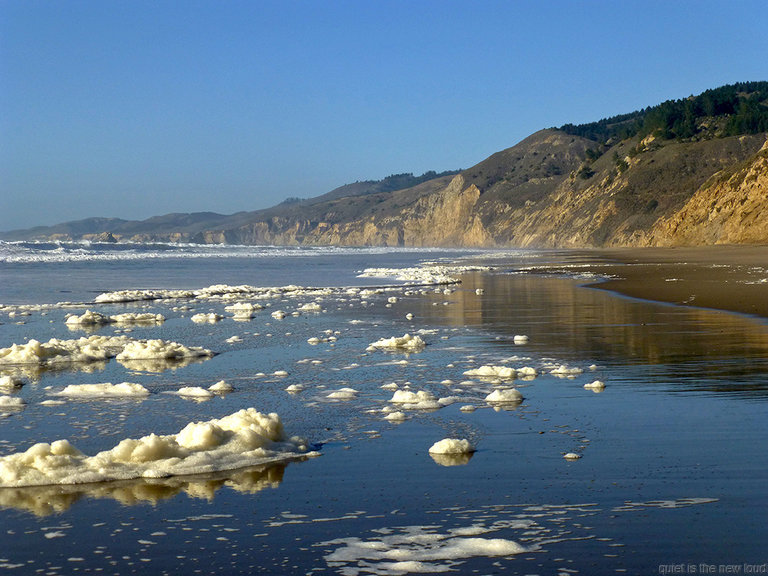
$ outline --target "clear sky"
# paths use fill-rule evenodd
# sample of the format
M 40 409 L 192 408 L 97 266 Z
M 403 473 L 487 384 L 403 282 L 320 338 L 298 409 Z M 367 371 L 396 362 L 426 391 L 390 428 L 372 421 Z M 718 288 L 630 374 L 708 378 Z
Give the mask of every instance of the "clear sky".
M 764 0 L 668 0 L 654 1 L 594 0 L 352 0 L 0 0 L 0 230 L 46 225 L 93 216 L 141 219 L 170 212 L 213 211 L 226 214 L 272 206 L 287 197 L 312 197 L 356 180 L 379 179 L 394 173 L 467 168 L 542 128 L 597 120 L 738 81 L 768 80 L 768 6 Z

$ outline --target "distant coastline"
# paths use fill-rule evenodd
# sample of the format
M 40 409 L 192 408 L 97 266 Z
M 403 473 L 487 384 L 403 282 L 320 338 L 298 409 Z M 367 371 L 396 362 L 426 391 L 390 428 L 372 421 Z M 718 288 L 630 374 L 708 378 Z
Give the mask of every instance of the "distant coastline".
M 180 243 L 302 246 L 337 246 L 599 248 L 768 244 L 768 104 L 768 82 L 748 82 L 708 90 L 698 96 L 665 102 L 653 107 L 587 124 L 540 130 L 510 148 L 502 150 L 466 170 L 393 175 L 383 179 L 348 184 L 312 199 L 291 198 L 269 209 L 225 215 L 211 212 L 167 214 L 136 222 L 114 218 L 92 218 L 50 226 L 0 233 L 4 240 L 175 242 Z

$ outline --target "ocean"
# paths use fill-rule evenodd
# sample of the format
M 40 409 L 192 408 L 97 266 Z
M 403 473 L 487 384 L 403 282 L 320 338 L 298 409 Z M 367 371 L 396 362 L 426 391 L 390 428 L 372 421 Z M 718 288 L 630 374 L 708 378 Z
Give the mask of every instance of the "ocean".
M 327 248 L 0 242 L 0 525 L 4 534 L 0 566 L 10 574 L 411 574 L 681 574 L 767 571 L 764 541 L 768 379 L 768 325 L 760 318 L 625 298 L 590 286 L 600 280 L 586 256 L 566 251 Z

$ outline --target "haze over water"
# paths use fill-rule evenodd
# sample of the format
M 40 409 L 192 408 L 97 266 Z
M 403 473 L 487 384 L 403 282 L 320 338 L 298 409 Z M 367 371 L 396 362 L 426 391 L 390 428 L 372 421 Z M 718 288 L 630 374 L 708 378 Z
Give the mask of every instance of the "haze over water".
M 762 319 L 632 300 L 582 286 L 587 280 L 562 252 L 481 253 L 413 250 L 74 245 L 0 245 L 0 349 L 29 341 L 69 340 L 96 335 L 170 341 L 214 351 L 214 357 L 187 362 L 133 364 L 116 360 L 63 367 L 0 365 L 0 374 L 20 377 L 23 387 L 0 392 L 24 403 L 2 408 L 0 457 L 23 452 L 37 443 L 65 439 L 88 456 L 112 448 L 126 438 L 176 434 L 191 422 L 210 422 L 246 408 L 279 415 L 288 436 L 302 436 L 315 457 L 276 459 L 273 464 L 201 475 L 77 485 L 0 488 L 0 519 L 6 535 L 0 563 L 10 574 L 129 573 L 402 574 L 422 571 L 527 574 L 657 574 L 674 565 L 726 564 L 758 566 L 765 563 L 764 488 L 768 473 L 765 417 L 768 328 Z M 326 292 L 285 291 L 268 296 L 242 295 L 92 304 L 99 293 L 130 288 L 195 290 L 216 284 L 332 287 Z M 424 260 L 486 266 L 486 270 L 451 272 L 462 284 L 407 288 L 393 277 L 357 277 L 366 268 L 408 269 Z M 152 326 L 69 326 L 64 318 L 88 310 L 112 316 L 122 313 L 161 313 L 166 321 Z M 108 398 L 61 395 L 68 385 L 139 383 L 149 394 Z M 479 378 L 464 373 L 484 366 L 536 369 L 535 379 Z M 366 350 L 371 343 L 403 334 L 418 335 L 427 345 L 421 350 Z M 477 451 L 443 458 L 429 455 L 429 447 L 445 438 L 468 439 Z M 242 300 L 264 306 L 249 319 L 237 319 L 224 308 Z M 206 389 L 223 379 L 234 391 L 195 397 L 178 395 L 182 388 Z M 521 403 L 493 404 L 487 395 L 514 387 L 524 395 Z M 421 392 L 430 401 L 411 405 L 391 401 L 397 392 Z M 542 265 L 564 262 L 560 274 L 540 274 Z M 212 323 L 192 322 L 195 314 L 218 315 Z M 583 386 L 599 380 L 606 386 L 599 394 Z M 347 290 L 351 286 L 388 286 L 380 291 Z M 62 301 L 89 303 L 75 306 L 38 306 Z

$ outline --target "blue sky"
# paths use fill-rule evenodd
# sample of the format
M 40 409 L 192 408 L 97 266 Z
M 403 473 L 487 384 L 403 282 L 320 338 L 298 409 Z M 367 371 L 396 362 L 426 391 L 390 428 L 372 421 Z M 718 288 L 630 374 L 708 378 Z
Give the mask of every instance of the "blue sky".
M 232 0 L 0 0 L 0 231 L 96 216 L 141 219 L 170 212 L 213 211 L 226 214 L 271 206 L 290 196 L 312 197 L 357 180 L 378 179 L 394 173 L 466 168 L 546 127 L 597 120 L 738 81 L 768 80 L 768 14 L 764 0 L 554 1 L 358 0 L 354 1 Z

